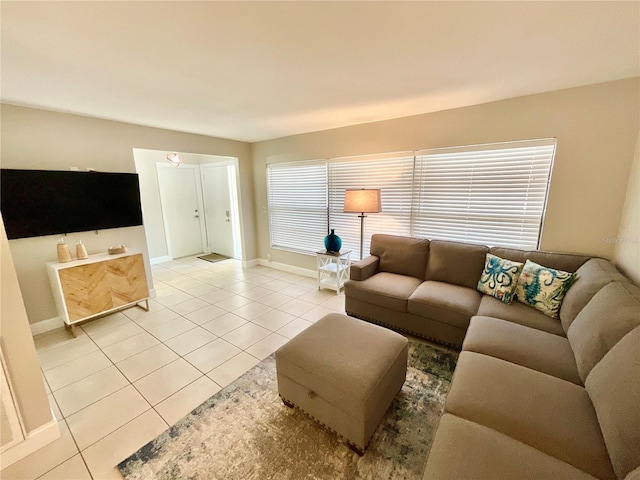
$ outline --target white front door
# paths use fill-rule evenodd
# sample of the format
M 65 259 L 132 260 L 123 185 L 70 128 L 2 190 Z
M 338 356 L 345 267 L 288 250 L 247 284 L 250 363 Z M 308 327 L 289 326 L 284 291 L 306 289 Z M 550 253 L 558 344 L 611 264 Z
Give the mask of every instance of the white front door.
M 233 166 L 227 164 L 215 165 L 201 165 L 205 216 L 209 251 L 231 257 L 237 257 L 234 247 L 234 223 L 238 214 L 233 206 L 230 188 L 230 184 L 234 176 L 230 175 Z
M 157 164 L 158 181 L 160 190 L 161 202 L 170 255 L 174 258 L 178 258 L 203 253 L 203 234 L 201 210 L 201 188 L 199 178 L 199 167 L 195 165 L 184 164 L 179 167 L 174 167 L 167 164 Z

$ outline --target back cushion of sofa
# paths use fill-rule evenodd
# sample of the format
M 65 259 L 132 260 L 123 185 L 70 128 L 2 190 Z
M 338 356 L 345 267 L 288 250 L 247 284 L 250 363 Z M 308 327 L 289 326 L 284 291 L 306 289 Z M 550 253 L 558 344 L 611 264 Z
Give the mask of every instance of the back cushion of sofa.
M 546 267 L 573 273 L 592 257 L 565 253 L 555 253 L 536 250 L 534 251 L 526 251 L 526 257 L 532 261 Z
M 372 235 L 370 253 L 380 258 L 379 267 L 380 271 L 410 276 L 424 280 L 424 276 L 427 264 L 429 253 L 429 240 L 416 238 L 379 234 Z
M 526 255 L 527 252 L 524 250 L 507 248 L 503 247 L 491 247 L 489 253 L 490 253 L 501 258 L 520 263 L 525 263 L 527 258 Z
M 457 242 L 437 240 L 432 240 L 430 246 L 429 260 L 427 264 L 426 279 L 444 282 L 476 289 L 479 280 L 484 267 L 486 255 L 489 251 L 488 246 Z
M 565 332 L 567 332 L 578 314 L 597 292 L 606 285 L 614 281 L 626 281 L 626 279 L 616 268 L 612 263 L 606 260 L 598 258 L 592 258 L 579 267 L 576 272 L 576 278 L 567 292 L 564 298 L 560 312 L 560 318 Z
M 594 406 L 605 442 L 616 476 L 621 480 L 640 465 L 640 327 L 637 327 L 618 342 L 593 369 L 587 378 L 585 386 Z
M 628 282 L 612 282 L 598 291 L 577 316 L 567 332 L 568 339 L 574 352 L 579 374 L 584 382 L 594 367 L 620 339 L 633 329 L 640 325 L 640 288 Z

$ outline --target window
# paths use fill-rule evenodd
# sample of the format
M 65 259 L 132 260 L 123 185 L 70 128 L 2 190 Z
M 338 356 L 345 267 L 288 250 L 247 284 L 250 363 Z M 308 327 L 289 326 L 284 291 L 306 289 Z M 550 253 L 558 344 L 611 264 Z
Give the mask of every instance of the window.
M 342 239 L 343 248 L 359 252 L 360 222 L 357 215 L 343 213 L 344 192 L 348 188 L 380 188 L 382 212 L 366 216 L 364 237 L 364 256 L 368 254 L 371 234 L 380 233 L 462 241 L 534 250 L 538 246 L 555 148 L 555 139 L 430 150 L 418 152 L 332 159 L 327 161 L 297 162 L 268 165 L 267 172 L 271 247 L 312 254 L 323 247 L 322 240 L 331 227 Z
M 272 247 L 296 251 L 303 253 L 314 253 L 323 247 L 323 238 L 327 233 L 328 224 L 327 209 L 327 167 L 326 162 L 294 162 L 268 165 L 267 170 L 269 216 L 270 226 L 270 238 Z
M 411 235 L 411 208 L 414 153 L 396 155 L 371 157 L 360 157 L 331 160 L 328 164 L 329 192 L 329 225 L 341 237 L 344 249 L 353 251 L 352 258 L 358 259 L 360 247 L 360 219 L 355 213 L 343 213 L 345 190 L 351 188 L 376 188 L 381 190 L 382 213 L 368 214 L 364 224 L 363 256 L 367 256 L 369 252 L 371 234 L 381 232 L 398 235 Z
M 412 234 L 421 237 L 455 240 L 525 249 L 537 249 L 555 145 L 553 141 L 526 142 L 426 151 L 416 155 Z

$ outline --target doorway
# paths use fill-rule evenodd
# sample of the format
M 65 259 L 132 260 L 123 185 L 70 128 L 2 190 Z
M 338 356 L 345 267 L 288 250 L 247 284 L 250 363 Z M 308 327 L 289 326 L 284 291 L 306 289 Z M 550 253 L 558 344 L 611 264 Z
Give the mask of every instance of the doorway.
M 166 162 L 166 152 L 151 150 L 134 149 L 134 155 L 139 179 L 144 222 L 151 263 L 159 263 L 178 258 L 206 253 L 214 253 L 242 260 L 242 216 L 237 158 L 231 157 L 183 153 L 184 163 L 177 168 Z
M 218 162 L 200 165 L 207 241 L 207 251 L 235 258 L 241 258 L 238 197 L 237 192 L 237 183 L 235 165 L 234 161 L 222 161 Z
M 204 253 L 205 231 L 202 215 L 202 192 L 198 165 L 183 164 L 179 169 L 168 164 L 159 163 L 156 164 L 160 197 L 168 250 L 170 255 L 173 259 Z

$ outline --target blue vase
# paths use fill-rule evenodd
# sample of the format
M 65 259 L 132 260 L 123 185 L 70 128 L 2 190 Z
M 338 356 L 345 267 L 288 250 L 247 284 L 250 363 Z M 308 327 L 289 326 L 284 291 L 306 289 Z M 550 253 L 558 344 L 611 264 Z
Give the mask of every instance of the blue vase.
M 333 229 L 331 229 L 331 233 L 324 238 L 324 244 L 327 252 L 335 253 L 339 252 L 342 245 L 342 241 L 340 237 L 334 233 L 336 231 Z

